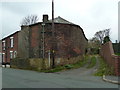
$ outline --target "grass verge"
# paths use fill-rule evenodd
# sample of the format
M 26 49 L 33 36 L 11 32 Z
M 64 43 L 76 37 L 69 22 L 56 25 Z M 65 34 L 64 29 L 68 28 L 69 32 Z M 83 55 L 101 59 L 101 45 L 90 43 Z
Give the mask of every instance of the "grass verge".
M 98 57 L 100 63 L 99 67 L 97 71 L 94 75 L 97 76 L 110 75 L 114 75 L 114 71 L 113 67 L 108 66 L 108 64 L 106 64 L 106 62 L 100 57 Z
M 84 56 L 84 59 L 79 61 L 80 62 L 78 62 L 74 64 L 69 64 L 62 66 L 56 66 L 55 68 L 48 70 L 42 70 L 41 72 L 51 73 L 54 72 L 52 73 L 56 72 L 63 71 L 70 69 L 74 69 L 82 67 L 87 63 L 89 56 Z

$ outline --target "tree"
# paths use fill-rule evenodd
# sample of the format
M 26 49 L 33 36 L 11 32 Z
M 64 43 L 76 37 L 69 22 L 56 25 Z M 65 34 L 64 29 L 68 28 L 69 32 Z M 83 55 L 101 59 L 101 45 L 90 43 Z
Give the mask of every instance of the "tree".
M 94 37 L 88 41 L 88 46 L 89 50 L 88 53 L 91 54 L 98 54 L 99 53 L 100 43 L 100 41 L 96 38 Z
M 21 26 L 34 24 L 37 23 L 37 22 L 39 19 L 37 15 L 29 15 L 23 19 L 21 23 Z
M 109 36 L 105 36 L 107 37 L 104 37 L 104 43 L 111 41 L 110 40 Z
M 110 29 L 104 29 L 106 30 L 99 31 L 95 33 L 94 37 L 98 39 L 102 45 L 102 42 L 103 44 L 104 39 L 106 36 L 110 37 Z
M 110 38 L 110 29 L 106 29 L 101 31 L 96 32 L 93 38 L 88 41 L 89 54 L 98 54 L 99 53 L 99 49 L 102 43 L 104 42 L 104 43 L 111 40 L 110 39 L 109 36 Z

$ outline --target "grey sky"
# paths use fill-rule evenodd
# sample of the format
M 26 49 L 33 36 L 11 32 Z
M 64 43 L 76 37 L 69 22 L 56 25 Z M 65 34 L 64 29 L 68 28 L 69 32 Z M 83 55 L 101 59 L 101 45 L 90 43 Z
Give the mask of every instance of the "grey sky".
M 118 39 L 120 42 L 120 1 L 118 4 Z
M 118 39 L 118 1 L 120 0 L 54 0 L 55 4 L 55 17 L 60 16 L 65 19 L 76 24 L 80 25 L 83 29 L 87 38 L 89 39 L 92 38 L 95 33 L 96 32 L 100 30 L 105 30 L 103 29 L 111 28 L 111 40 L 114 41 Z M 52 8 L 51 1 L 53 0 L 36 0 L 32 1 L 24 0 L 15 0 L 18 1 L 12 0 L 14 2 L 7 2 L 11 0 L 8 0 L 6 0 L 6 2 L 1 1 L 0 4 L 0 13 L 3 13 L 1 14 L 0 15 L 0 25 L 2 25 L 2 37 L 4 37 L 16 31 L 20 30 L 20 23 L 22 19 L 26 16 L 31 14 L 35 14 L 39 16 L 39 21 L 42 21 L 42 15 L 44 14 L 48 14 L 50 20 L 52 17 L 51 12 Z

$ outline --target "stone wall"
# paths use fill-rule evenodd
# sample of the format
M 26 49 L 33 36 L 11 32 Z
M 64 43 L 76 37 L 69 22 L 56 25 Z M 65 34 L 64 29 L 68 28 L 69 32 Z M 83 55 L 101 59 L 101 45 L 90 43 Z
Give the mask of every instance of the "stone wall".
M 26 69 L 35 70 L 39 71 L 48 69 L 52 68 L 52 60 L 48 61 L 50 60 L 46 58 L 44 60 L 41 58 L 36 58 L 24 59 L 20 58 L 16 58 L 12 60 L 11 63 L 11 67 L 14 68 Z M 55 66 L 57 66 L 71 64 L 77 63 L 78 61 L 83 60 L 81 58 L 83 57 L 79 56 L 78 57 L 69 59 L 65 58 L 56 58 L 55 61 Z

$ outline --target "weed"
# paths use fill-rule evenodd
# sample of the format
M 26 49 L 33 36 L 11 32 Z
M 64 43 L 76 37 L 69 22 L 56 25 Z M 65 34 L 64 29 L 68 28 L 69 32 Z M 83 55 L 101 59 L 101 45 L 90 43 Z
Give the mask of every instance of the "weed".
M 113 67 L 108 66 L 108 64 L 106 64 L 106 63 L 103 59 L 99 57 L 100 65 L 98 71 L 93 75 L 98 76 L 109 75 L 113 75 L 114 74 L 114 70 Z
M 90 60 L 90 64 L 86 67 L 89 68 L 91 68 L 95 66 L 96 64 L 96 57 L 94 56 L 92 56 Z
M 43 70 L 40 72 L 48 72 L 46 73 L 51 72 L 58 72 L 64 70 L 70 69 L 74 69 L 82 67 L 86 64 L 87 64 L 87 63 L 89 56 L 84 56 L 84 59 L 77 62 L 78 63 L 73 64 L 69 64 L 62 66 L 58 66 L 52 69 L 48 70 Z

